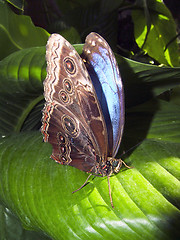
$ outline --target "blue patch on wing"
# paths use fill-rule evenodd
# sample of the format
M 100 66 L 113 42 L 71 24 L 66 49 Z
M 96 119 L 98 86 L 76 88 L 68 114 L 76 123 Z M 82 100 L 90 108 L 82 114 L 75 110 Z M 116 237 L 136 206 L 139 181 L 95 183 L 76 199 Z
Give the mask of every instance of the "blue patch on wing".
M 108 135 L 109 151 L 109 156 L 115 156 L 118 150 L 119 146 L 122 136 L 124 124 L 124 94 L 122 82 L 116 60 L 112 51 L 103 38 L 96 34 L 96 36 L 100 37 L 102 41 L 96 41 L 95 46 L 90 48 L 89 54 L 85 54 L 85 58 L 87 62 L 86 65 L 96 91 L 97 96 L 102 109 L 106 124 L 107 128 Z M 87 48 L 89 48 L 89 42 Z M 86 44 L 85 44 L 84 48 L 86 48 Z

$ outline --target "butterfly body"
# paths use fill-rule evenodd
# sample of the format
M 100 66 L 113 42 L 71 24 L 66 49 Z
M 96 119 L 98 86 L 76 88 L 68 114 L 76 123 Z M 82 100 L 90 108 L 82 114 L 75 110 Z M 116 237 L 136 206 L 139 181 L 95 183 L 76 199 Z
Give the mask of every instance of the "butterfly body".
M 104 39 L 94 32 L 87 36 L 83 51 L 81 58 L 70 43 L 58 34 L 52 34 L 48 41 L 46 49 L 47 71 L 47 76 L 44 82 L 44 94 L 46 102 L 43 111 L 41 132 L 43 133 L 45 142 L 49 142 L 52 146 L 52 153 L 51 158 L 59 163 L 75 167 L 83 171 L 104 176 L 109 176 L 114 172 L 118 172 L 122 164 L 122 160 L 114 158 L 116 154 L 121 140 L 124 124 L 124 96 L 122 83 L 117 64 L 112 51 Z

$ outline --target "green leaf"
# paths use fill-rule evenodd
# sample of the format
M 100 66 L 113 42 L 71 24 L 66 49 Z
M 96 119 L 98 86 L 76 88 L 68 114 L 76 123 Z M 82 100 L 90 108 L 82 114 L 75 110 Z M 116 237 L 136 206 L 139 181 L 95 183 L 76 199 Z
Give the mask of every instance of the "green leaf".
M 179 85 L 180 81 L 180 68 L 161 67 L 153 65 L 141 63 L 124 58 L 117 55 L 117 60 L 119 64 L 120 72 L 123 79 L 125 91 L 125 100 L 127 107 L 136 105 L 146 101 L 159 95 L 165 91 L 169 90 Z
M 164 4 L 161 0 L 152 0 L 148 1 L 144 0 L 140 0 L 138 3 L 140 7 L 142 6 L 145 1 L 148 6 L 148 19 L 147 16 L 147 8 L 143 11 L 138 9 L 134 10 L 132 14 L 134 22 L 135 35 L 136 41 L 139 47 L 144 49 L 151 57 L 155 59 L 160 63 L 167 65 L 174 66 L 179 66 L 178 55 L 178 49 L 177 42 L 174 40 L 171 44 L 167 45 L 176 35 L 176 26 L 171 14 Z M 150 23 L 150 29 L 148 28 Z M 146 36 L 147 32 L 149 34 Z
M 180 130 L 180 112 L 179 107 L 163 101 L 158 101 L 159 110 L 155 111 L 156 108 L 153 102 L 152 107 L 149 111 L 146 104 L 128 114 L 129 121 L 135 119 L 131 128 L 125 128 L 125 139 L 128 140 L 128 132 L 131 132 L 130 141 L 137 139 L 137 132 L 144 131 L 144 124 L 142 124 L 142 118 L 151 123 L 150 127 L 146 129 L 148 138 L 141 145 L 137 147 L 126 161 L 134 167 L 133 169 L 127 169 L 123 168 L 121 172 L 110 179 L 113 200 L 115 208 L 111 208 L 108 192 L 107 179 L 95 177 L 86 187 L 72 195 L 72 191 L 78 188 L 87 179 L 88 174 L 69 166 L 62 166 L 49 159 L 51 152 L 51 145 L 42 142 L 42 137 L 39 133 L 31 132 L 26 132 L 16 135 L 12 135 L 1 140 L 0 151 L 0 200 L 17 215 L 28 229 L 39 229 L 43 231 L 54 239 L 154 239 L 178 239 L 179 235 L 178 226 L 180 213 L 178 209 L 179 205 L 178 199 L 180 195 L 179 189 L 180 185 L 180 138 L 179 134 Z M 158 134 L 157 130 L 161 133 L 166 133 L 166 135 Z M 140 122 L 139 128 L 134 127 Z
M 45 46 L 49 35 L 44 29 L 37 27 L 34 26 L 29 16 L 19 16 L 12 12 L 8 6 L 5 2 L 0 1 L 0 44 L 1 48 L 0 55 L 0 60 L 12 53 L 20 49 L 33 47 L 36 46 Z
M 32 48 L 19 51 L 12 54 L 0 62 L 0 79 L 1 77 L 0 86 L 1 91 L 0 98 L 1 103 L 0 106 L 1 115 L 0 120 L 0 130 L 1 134 L 6 134 L 10 132 L 18 132 L 24 127 L 26 118 L 29 116 L 33 119 L 33 123 L 31 120 L 31 130 L 34 124 L 38 124 L 42 112 L 35 112 L 38 114 L 34 120 L 33 114 L 29 115 L 32 111 L 36 111 L 37 106 L 43 99 L 43 89 L 42 82 L 45 78 L 46 74 L 45 65 L 45 47 L 36 48 Z

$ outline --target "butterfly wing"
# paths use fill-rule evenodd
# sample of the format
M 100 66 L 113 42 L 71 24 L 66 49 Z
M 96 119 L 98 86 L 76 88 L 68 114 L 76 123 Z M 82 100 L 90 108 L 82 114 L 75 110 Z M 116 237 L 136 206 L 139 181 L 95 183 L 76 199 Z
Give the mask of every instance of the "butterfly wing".
M 41 131 L 44 135 L 44 140 L 52 144 L 53 150 L 51 157 L 62 164 L 67 164 L 75 167 L 87 172 L 93 172 L 94 167 L 100 159 L 106 159 L 108 146 L 106 125 L 103 116 L 93 85 L 86 68 L 82 60 L 71 44 L 58 34 L 52 34 L 49 38 L 46 49 L 47 71 L 47 76 L 44 82 L 44 94 L 46 102 L 43 112 L 42 125 Z
M 88 71 L 91 78 L 97 94 L 105 120 L 107 128 L 108 134 L 108 156 L 115 156 L 118 150 L 121 140 L 123 132 L 124 124 L 124 113 L 125 109 L 124 102 L 124 94 L 122 82 L 117 63 L 114 55 L 111 49 L 105 40 L 101 36 L 96 33 L 91 32 L 87 37 L 84 45 L 82 57 L 85 59 Z

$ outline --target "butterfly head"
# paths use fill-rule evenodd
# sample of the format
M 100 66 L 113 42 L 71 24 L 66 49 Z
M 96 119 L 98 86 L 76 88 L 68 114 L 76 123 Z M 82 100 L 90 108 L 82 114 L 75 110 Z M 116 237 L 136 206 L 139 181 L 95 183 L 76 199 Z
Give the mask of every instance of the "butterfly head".
M 106 162 L 107 163 L 103 163 L 100 168 L 99 173 L 103 175 L 101 176 L 109 176 L 113 174 L 113 173 L 117 173 L 119 172 L 122 165 L 122 161 L 121 159 L 117 159 L 110 157 L 109 156 Z

